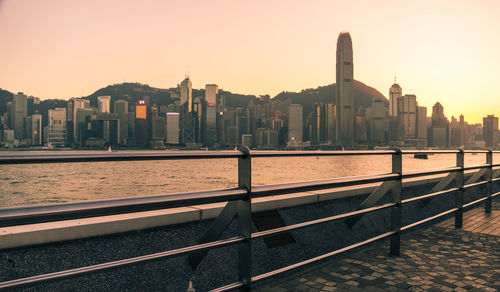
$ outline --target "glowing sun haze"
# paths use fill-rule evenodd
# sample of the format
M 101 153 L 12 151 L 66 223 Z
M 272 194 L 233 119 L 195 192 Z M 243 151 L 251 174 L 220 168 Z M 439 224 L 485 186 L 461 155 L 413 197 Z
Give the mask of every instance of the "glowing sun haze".
M 127 81 L 143 83 L 162 88 L 173 87 L 182 80 L 188 67 L 194 88 L 203 88 L 206 83 L 216 83 L 223 89 L 238 93 L 275 95 L 282 91 L 297 91 L 335 82 L 335 53 L 338 34 L 342 31 L 349 31 L 353 40 L 355 78 L 387 95 L 395 74 L 404 93 L 416 94 L 419 105 L 428 106 L 428 114 L 436 101 L 441 102 L 448 117 L 464 114 L 468 122 L 480 122 L 488 114 L 500 115 L 500 17 L 500 1 L 242 1 L 144 1 L 0 0 L 0 87 L 15 92 L 20 91 L 45 99 L 85 96 L 106 85 Z

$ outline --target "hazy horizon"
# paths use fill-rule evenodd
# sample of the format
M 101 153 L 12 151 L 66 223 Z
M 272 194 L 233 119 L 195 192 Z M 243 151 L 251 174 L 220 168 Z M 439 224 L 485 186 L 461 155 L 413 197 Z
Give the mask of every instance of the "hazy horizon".
M 0 0 L 0 34 L 3 40 L 0 50 L 0 87 L 15 93 L 19 91 L 45 99 L 51 98 L 66 99 L 88 95 L 105 86 L 125 82 L 137 82 L 160 88 L 169 88 L 179 83 L 188 72 L 193 82 L 193 88 L 204 88 L 204 84 L 215 83 L 225 90 L 236 93 L 257 95 L 268 94 L 273 97 L 281 91 L 297 91 L 335 83 L 335 53 L 338 34 L 345 30 L 351 33 L 354 55 L 354 78 L 377 90 L 387 97 L 395 75 L 405 94 L 416 94 L 419 105 L 430 108 L 438 101 L 443 105 L 448 118 L 462 114 L 469 123 L 480 123 L 487 114 L 500 115 L 500 56 L 496 51 L 500 44 L 500 36 L 496 31 L 500 23 L 494 12 L 500 11 L 500 1 L 471 2 L 467 1 L 384 1 L 380 2 L 358 1 L 345 3 L 340 1 L 319 1 L 311 2 L 289 1 L 256 2 L 230 1 L 203 2 L 161 1 L 10 1 Z

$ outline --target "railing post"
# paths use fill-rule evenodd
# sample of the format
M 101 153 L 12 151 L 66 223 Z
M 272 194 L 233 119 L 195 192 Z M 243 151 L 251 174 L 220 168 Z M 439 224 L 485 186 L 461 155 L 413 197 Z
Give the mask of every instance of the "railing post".
M 238 158 L 238 187 L 248 189 L 248 196 L 244 199 L 240 200 L 238 206 L 238 213 L 239 235 L 244 237 L 245 241 L 239 244 L 239 280 L 243 282 L 244 286 L 240 288 L 240 291 L 251 291 L 251 278 L 252 274 L 251 263 L 251 229 L 252 225 L 251 212 L 251 155 L 248 147 L 242 147 L 239 149 L 243 154 L 243 156 Z
M 392 173 L 398 174 L 399 176 L 394 182 L 392 190 L 392 194 L 394 201 L 397 205 L 391 208 L 391 229 L 397 233 L 391 235 L 390 242 L 390 255 L 400 255 L 400 234 L 402 222 L 401 214 L 402 212 L 402 207 L 401 203 L 402 197 L 402 153 L 400 149 L 396 149 L 396 153 L 392 154 Z
M 489 165 L 487 169 L 486 176 L 488 182 L 486 185 L 486 192 L 487 198 L 485 201 L 485 212 L 487 213 L 491 213 L 492 205 L 492 196 L 491 198 L 492 192 L 492 176 L 493 172 L 492 168 L 493 162 L 493 154 L 492 150 L 488 150 L 486 154 L 486 164 L 488 164 Z
M 455 227 L 460 228 L 463 226 L 463 200 L 464 188 L 463 190 L 464 182 L 464 150 L 460 149 L 456 156 L 456 166 L 461 168 L 457 174 L 456 179 L 456 187 L 459 189 L 456 193 L 456 208 L 459 208 L 455 213 Z

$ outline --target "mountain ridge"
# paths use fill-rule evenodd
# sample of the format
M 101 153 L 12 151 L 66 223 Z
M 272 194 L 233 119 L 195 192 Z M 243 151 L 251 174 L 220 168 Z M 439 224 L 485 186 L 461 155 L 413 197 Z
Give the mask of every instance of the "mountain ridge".
M 97 96 L 111 96 L 111 103 L 119 99 L 124 99 L 131 103 L 135 103 L 142 98 L 149 97 L 152 104 L 165 105 L 172 103 L 175 99 L 170 94 L 177 89 L 175 87 L 165 89 L 152 87 L 146 84 L 126 82 L 106 86 L 95 91 L 90 95 L 80 97 L 91 100 L 91 106 L 97 106 Z M 291 92 L 283 91 L 272 98 L 272 100 L 282 100 L 291 99 L 291 103 L 302 104 L 305 117 L 312 109 L 312 105 L 316 102 L 331 103 L 335 103 L 336 89 L 336 83 L 323 86 L 319 86 L 315 88 L 304 89 L 299 92 Z M 355 108 L 364 107 L 370 107 L 373 99 L 381 99 L 388 105 L 388 99 L 377 90 L 355 79 L 354 84 L 354 90 Z M 241 107 L 248 107 L 249 100 L 258 96 L 254 95 L 249 95 L 234 93 L 228 91 L 220 90 L 219 94 L 226 96 L 227 106 L 232 108 Z M 6 108 L 6 103 L 12 99 L 13 94 L 6 90 L 2 90 L 0 99 L 4 102 L 0 106 L 0 112 L 5 112 Z M 40 102 L 42 109 L 42 115 L 46 110 L 52 106 L 60 106 L 61 100 L 48 99 Z M 205 89 L 192 89 L 193 98 L 204 96 Z

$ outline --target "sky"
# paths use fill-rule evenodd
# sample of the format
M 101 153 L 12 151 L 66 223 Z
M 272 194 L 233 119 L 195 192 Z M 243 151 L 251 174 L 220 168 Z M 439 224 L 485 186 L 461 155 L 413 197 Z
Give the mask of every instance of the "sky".
M 98 89 L 114 83 L 137 82 L 160 88 L 174 87 L 189 73 L 194 88 L 204 88 L 205 84 L 214 83 L 225 90 L 237 93 L 274 96 L 283 91 L 296 91 L 335 83 L 335 52 L 339 32 L 348 31 L 352 37 L 354 61 L 354 78 L 378 90 L 386 97 L 395 77 L 404 94 L 416 94 L 419 105 L 428 107 L 428 116 L 432 111 L 432 106 L 439 101 L 448 117 L 464 114 L 466 121 L 476 123 L 489 113 L 500 117 L 500 16 L 500 0 L 486 0 L 352 1 L 236 0 L 192 1 L 108 0 L 0 0 L 0 87 L 15 93 L 19 91 L 44 99 L 53 98 L 65 99 L 89 95 Z

